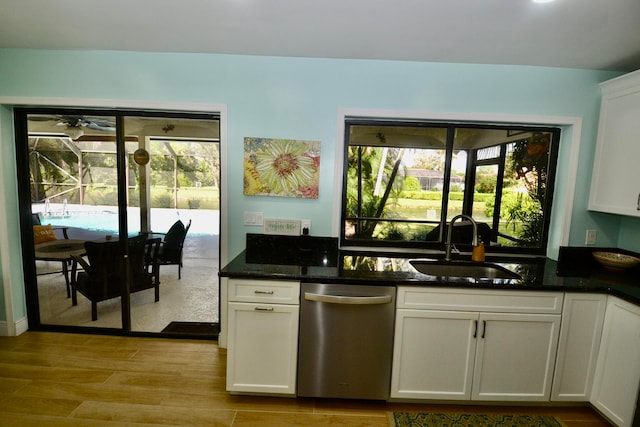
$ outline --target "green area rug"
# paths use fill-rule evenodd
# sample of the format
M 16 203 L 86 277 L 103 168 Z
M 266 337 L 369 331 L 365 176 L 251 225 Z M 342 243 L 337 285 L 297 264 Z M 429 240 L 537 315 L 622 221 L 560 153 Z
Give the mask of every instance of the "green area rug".
M 402 412 L 394 412 L 389 414 L 390 427 L 517 427 L 565 427 L 565 424 L 553 416 L 502 414 L 479 414 L 457 413 L 424 413 Z

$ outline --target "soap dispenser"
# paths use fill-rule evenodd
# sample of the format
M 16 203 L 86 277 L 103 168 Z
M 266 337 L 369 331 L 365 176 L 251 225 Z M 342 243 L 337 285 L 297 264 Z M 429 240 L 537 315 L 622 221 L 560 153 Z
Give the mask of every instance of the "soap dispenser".
M 472 255 L 471 257 L 472 261 L 479 262 L 484 262 L 485 260 L 485 252 L 484 243 L 480 240 L 479 240 L 477 245 L 474 246 L 472 250 Z

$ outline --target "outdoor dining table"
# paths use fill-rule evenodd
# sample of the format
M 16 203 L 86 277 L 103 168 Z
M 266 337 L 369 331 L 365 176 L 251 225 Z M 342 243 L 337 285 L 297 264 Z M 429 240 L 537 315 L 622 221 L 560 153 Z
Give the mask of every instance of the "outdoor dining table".
M 41 243 L 35 245 L 35 259 L 43 261 L 58 261 L 62 262 L 62 271 L 65 277 L 67 293 L 67 297 L 71 297 L 70 288 L 70 282 L 75 279 L 77 265 L 72 256 L 82 256 L 86 254 L 84 244 L 86 240 L 62 239 Z M 70 279 L 68 266 L 71 261 L 71 277 Z

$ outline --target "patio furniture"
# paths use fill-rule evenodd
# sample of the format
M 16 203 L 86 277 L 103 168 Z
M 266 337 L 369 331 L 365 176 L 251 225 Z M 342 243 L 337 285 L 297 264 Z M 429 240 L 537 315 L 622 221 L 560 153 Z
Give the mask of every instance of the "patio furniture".
M 77 305 L 77 291 L 91 301 L 92 321 L 97 320 L 97 303 L 106 300 L 122 296 L 125 284 L 126 274 L 123 261 L 124 257 L 120 247 L 120 242 L 116 240 L 105 241 L 100 242 L 90 241 L 84 243 L 87 260 L 79 256 L 73 256 L 74 260 L 83 267 L 84 271 L 78 273 L 77 278 L 72 284 L 72 304 Z M 157 257 L 160 239 L 149 239 L 144 235 L 128 238 L 129 270 L 131 278 L 130 293 L 155 288 L 155 302 L 159 301 L 159 279 Z
M 63 240 L 54 240 L 34 245 L 35 255 L 35 260 L 46 261 L 60 261 L 62 264 L 62 272 L 65 278 L 67 293 L 67 297 L 70 297 L 70 283 L 74 281 L 76 273 L 76 263 L 72 262 L 74 256 L 82 257 L 85 253 L 84 240 L 61 239 Z M 69 267 L 71 267 L 71 276 L 69 273 Z
M 178 265 L 178 278 L 181 279 L 181 269 L 183 265 L 183 248 L 185 239 L 188 231 L 191 225 L 191 219 L 188 223 L 186 228 L 181 220 L 177 220 L 171 227 L 164 236 L 158 255 L 158 260 L 160 265 Z
M 64 239 L 69 239 L 68 232 L 68 228 L 70 227 L 62 226 L 52 226 L 52 230 L 56 231 L 60 230 L 62 232 Z M 32 213 L 32 225 L 35 226 L 43 226 L 42 221 L 39 213 Z

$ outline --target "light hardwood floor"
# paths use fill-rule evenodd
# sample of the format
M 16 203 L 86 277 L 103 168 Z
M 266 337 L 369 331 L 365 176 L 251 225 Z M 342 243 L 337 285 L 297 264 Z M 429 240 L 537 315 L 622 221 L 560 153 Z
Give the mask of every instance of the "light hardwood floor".
M 16 337 L 0 337 L 0 426 L 94 426 L 101 427 L 124 426 L 296 426 L 388 426 L 386 412 L 395 410 L 418 411 L 460 411 L 544 414 L 556 415 L 570 427 L 609 426 L 592 409 L 585 407 L 508 407 L 440 405 L 239 396 L 232 396 L 225 391 L 226 350 L 218 348 L 216 341 L 176 340 L 157 338 L 136 338 L 44 332 L 28 332 Z

